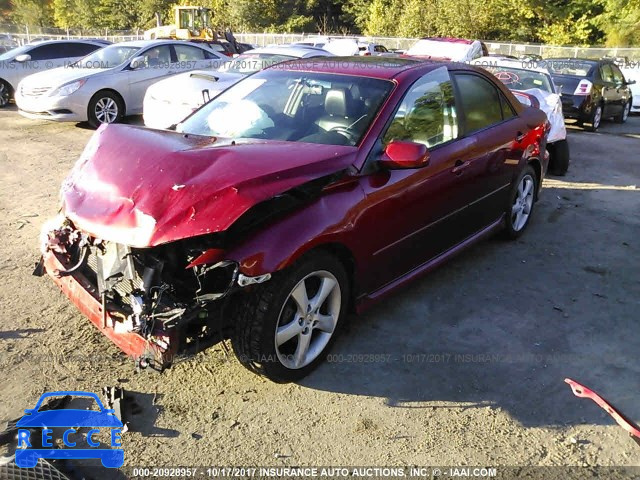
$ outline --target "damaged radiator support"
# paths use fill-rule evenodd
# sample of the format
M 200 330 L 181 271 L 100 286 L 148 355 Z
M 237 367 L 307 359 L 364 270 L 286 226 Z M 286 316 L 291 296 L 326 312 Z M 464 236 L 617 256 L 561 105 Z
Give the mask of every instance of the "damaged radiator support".
M 43 259 L 45 268 L 67 295 L 90 319 L 99 328 L 127 354 L 134 357 L 140 366 L 163 369 L 171 363 L 174 355 L 222 331 L 221 299 L 238 286 L 238 266 L 233 262 L 219 262 L 214 265 L 202 265 L 186 269 L 191 257 L 180 244 L 148 249 L 134 249 L 125 245 L 93 239 L 81 234 L 68 224 L 50 233 Z
M 95 276 L 99 296 L 110 315 L 121 320 L 119 325 L 113 325 L 112 328 L 122 328 L 139 333 L 146 338 L 152 337 L 156 321 L 164 329 L 174 327 L 176 320 L 182 318 L 187 311 L 186 307 L 170 299 L 166 292 L 171 287 L 161 281 L 163 262 L 147 255 L 142 263 L 139 255 L 135 257 L 129 246 L 109 243 L 97 247 L 92 247 L 92 251 L 88 258 L 87 267 Z

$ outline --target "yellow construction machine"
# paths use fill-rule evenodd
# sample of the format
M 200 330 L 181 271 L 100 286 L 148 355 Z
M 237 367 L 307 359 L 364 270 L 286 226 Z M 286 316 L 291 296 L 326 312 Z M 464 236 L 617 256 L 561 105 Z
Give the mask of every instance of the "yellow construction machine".
M 148 40 L 157 39 L 211 40 L 217 40 L 217 36 L 211 22 L 212 16 L 212 9 L 204 7 L 194 6 L 174 6 L 174 23 L 169 25 L 161 25 L 158 19 L 158 26 L 144 32 L 144 38 Z

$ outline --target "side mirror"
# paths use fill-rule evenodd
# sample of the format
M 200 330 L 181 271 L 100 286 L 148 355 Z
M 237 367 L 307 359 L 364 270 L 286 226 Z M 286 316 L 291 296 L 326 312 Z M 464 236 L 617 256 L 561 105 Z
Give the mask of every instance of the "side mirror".
M 15 57 L 15 61 L 20 62 L 20 63 L 27 62 L 31 60 L 31 55 L 27 54 L 22 54 Z
M 637 83 L 637 81 L 635 80 L 627 80 L 626 83 L 626 85 L 632 85 Z
M 429 162 L 429 152 L 425 145 L 415 142 L 394 140 L 387 145 L 385 149 L 382 158 L 378 161 L 384 167 L 390 169 L 403 169 L 420 168 L 426 166 Z
M 138 56 L 133 58 L 130 64 L 130 68 L 133 70 L 141 69 L 146 67 L 146 60 L 144 56 Z

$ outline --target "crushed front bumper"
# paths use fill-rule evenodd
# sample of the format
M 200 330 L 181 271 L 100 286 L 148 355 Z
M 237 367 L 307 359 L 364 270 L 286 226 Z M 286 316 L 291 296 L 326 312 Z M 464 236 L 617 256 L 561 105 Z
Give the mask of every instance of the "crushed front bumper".
M 146 339 L 137 333 L 125 330 L 121 323 L 110 315 L 101 301 L 97 289 L 80 271 L 62 275 L 58 273 L 69 268 L 56 253 L 49 251 L 43 256 L 44 268 L 48 274 L 64 293 L 91 322 L 96 328 L 113 342 L 126 354 L 144 366 L 148 366 L 161 370 L 170 365 L 177 352 L 178 341 L 176 329 L 161 331 L 157 330 L 153 332 L 153 340 Z

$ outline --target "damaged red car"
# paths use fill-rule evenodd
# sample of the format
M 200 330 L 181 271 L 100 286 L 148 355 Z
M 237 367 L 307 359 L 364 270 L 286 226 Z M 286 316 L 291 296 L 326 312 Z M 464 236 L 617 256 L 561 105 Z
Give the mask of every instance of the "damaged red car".
M 278 382 L 300 380 L 323 360 L 350 311 L 361 311 L 483 237 L 502 229 L 512 239 L 522 234 L 530 220 L 548 164 L 545 147 L 548 125 L 543 111 L 522 105 L 504 85 L 481 69 L 459 64 L 421 61 L 407 58 L 356 57 L 336 60 L 299 60 L 258 72 L 226 90 L 171 130 L 160 131 L 125 125 L 103 126 L 96 132 L 61 188 L 61 214 L 43 228 L 43 258 L 37 273 L 47 272 L 63 291 L 102 332 L 143 366 L 166 367 L 176 355 L 229 337 L 239 361 L 252 370 Z

